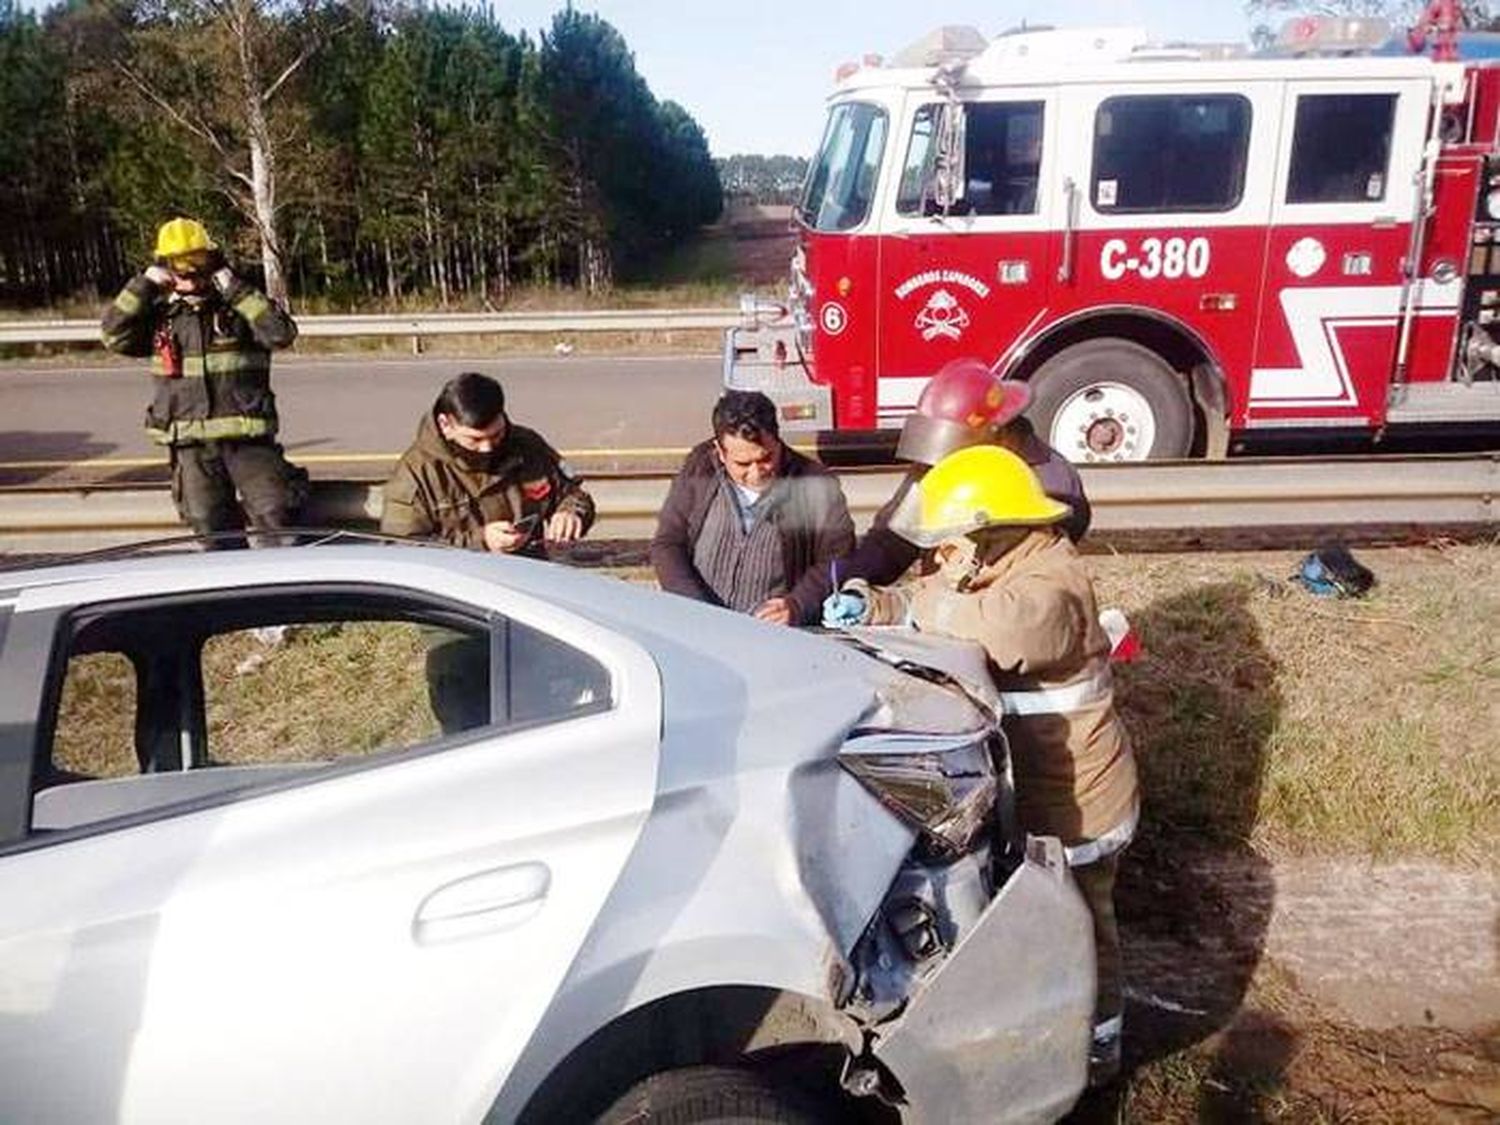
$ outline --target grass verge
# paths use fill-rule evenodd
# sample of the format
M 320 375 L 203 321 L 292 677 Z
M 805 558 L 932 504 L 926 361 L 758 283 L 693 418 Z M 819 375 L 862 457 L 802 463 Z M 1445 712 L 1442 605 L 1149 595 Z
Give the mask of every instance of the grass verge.
M 1378 858 L 1421 856 L 1472 864 L 1487 861 L 1500 839 L 1500 547 L 1479 545 L 1380 550 L 1363 555 L 1381 579 L 1373 593 L 1357 602 L 1315 599 L 1287 579 L 1296 558 L 1282 554 L 1091 558 L 1102 605 L 1120 605 L 1129 614 L 1144 642 L 1145 658 L 1120 670 L 1118 695 L 1141 761 L 1147 802 L 1146 832 L 1183 831 L 1203 840 L 1253 846 L 1267 854 L 1360 854 Z

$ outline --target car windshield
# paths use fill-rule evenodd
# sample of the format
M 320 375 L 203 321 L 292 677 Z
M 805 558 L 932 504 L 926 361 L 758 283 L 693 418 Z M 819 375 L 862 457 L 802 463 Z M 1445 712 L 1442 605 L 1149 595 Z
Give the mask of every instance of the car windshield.
M 832 107 L 819 152 L 810 171 L 804 196 L 798 214 L 803 223 L 817 231 L 846 231 L 859 226 L 867 217 L 873 197 L 887 132 L 887 114 L 879 107 L 868 103 L 846 102 Z

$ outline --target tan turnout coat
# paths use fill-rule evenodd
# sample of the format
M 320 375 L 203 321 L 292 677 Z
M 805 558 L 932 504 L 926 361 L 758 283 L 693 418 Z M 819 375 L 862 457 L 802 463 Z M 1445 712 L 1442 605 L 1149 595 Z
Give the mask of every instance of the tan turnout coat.
M 1034 531 L 1012 549 L 982 567 L 966 593 L 955 592 L 936 574 L 920 580 L 912 596 L 912 618 L 919 629 L 975 641 L 985 647 L 993 676 L 1007 703 L 1003 725 L 1012 750 L 1021 824 L 1029 833 L 1055 835 L 1071 848 L 1122 827 L 1135 816 L 1138 798 L 1137 772 L 1126 731 L 1114 707 L 1108 660 L 1110 640 L 1100 625 L 1091 582 L 1072 543 L 1048 527 Z

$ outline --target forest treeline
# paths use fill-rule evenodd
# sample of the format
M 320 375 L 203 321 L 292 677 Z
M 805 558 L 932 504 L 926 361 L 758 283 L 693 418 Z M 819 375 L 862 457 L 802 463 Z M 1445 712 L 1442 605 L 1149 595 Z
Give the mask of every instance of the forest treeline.
M 703 132 L 684 107 L 654 98 L 620 33 L 600 18 L 565 9 L 538 38 L 506 31 L 488 9 L 317 0 L 71 0 L 37 14 L 0 0 L 0 302 L 29 306 L 108 293 L 147 261 L 155 226 L 175 213 L 201 217 L 241 261 L 260 266 L 271 293 L 337 305 L 408 298 L 502 302 L 516 284 L 567 285 L 598 292 L 721 213 L 723 190 Z
M 799 200 L 807 170 L 807 158 L 784 155 L 771 155 L 738 154 L 718 160 L 719 174 L 726 200 L 760 204 L 790 204 Z

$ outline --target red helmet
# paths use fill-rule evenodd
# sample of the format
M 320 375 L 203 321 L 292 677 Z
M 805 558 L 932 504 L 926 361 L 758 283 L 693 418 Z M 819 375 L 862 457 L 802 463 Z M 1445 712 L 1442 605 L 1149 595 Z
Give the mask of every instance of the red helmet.
M 980 360 L 969 358 L 950 361 L 933 376 L 923 390 L 914 412 L 905 421 L 897 447 L 898 458 L 931 466 L 957 450 L 989 441 L 997 430 L 1017 417 L 1029 404 L 1031 396 L 1028 384 L 1001 379 Z

